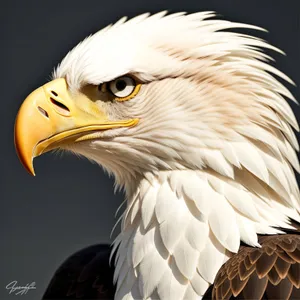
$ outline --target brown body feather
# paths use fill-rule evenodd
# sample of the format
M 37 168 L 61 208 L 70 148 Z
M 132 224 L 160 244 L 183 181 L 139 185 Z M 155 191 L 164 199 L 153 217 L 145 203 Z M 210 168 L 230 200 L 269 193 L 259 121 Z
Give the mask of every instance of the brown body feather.
M 287 235 L 269 236 L 263 236 L 259 238 L 262 248 L 255 248 L 247 246 L 241 246 L 239 252 L 226 262 L 219 271 L 216 277 L 214 284 L 205 296 L 206 299 L 212 297 L 212 299 L 300 299 L 300 234 L 285 234 Z

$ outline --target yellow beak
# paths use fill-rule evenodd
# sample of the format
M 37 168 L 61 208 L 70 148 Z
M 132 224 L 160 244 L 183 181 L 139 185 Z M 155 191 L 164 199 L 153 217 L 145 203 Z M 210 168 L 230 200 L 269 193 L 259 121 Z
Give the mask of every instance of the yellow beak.
M 15 123 L 15 145 L 17 153 L 21 162 L 28 171 L 35 176 L 33 165 L 33 158 L 53 149 L 58 147 L 64 142 L 76 142 L 83 136 L 98 131 L 120 127 L 128 127 L 136 125 L 139 119 L 132 119 L 121 121 L 109 121 L 104 112 L 100 110 L 98 106 L 86 96 L 82 94 L 74 100 L 69 93 L 65 79 L 59 78 L 48 83 L 32 92 L 25 100 L 21 106 L 17 115 Z

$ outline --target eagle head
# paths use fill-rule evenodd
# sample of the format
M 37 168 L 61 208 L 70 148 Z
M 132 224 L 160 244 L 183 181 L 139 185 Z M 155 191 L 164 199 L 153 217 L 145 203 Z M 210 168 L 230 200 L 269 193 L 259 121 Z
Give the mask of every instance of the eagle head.
M 297 121 L 282 96 L 293 97 L 270 73 L 274 73 L 289 81 L 287 77 L 266 63 L 268 57 L 260 48 L 276 49 L 259 39 L 236 33 L 224 31 L 231 28 L 257 28 L 253 26 L 211 19 L 214 14 L 210 12 L 190 14 L 179 13 L 166 16 L 164 12 L 151 16 L 144 14 L 126 22 L 125 18 L 87 38 L 69 52 L 54 72 L 52 81 L 33 92 L 22 105 L 16 120 L 15 132 L 17 149 L 21 159 L 29 171 L 33 173 L 32 158 L 54 148 L 67 149 L 83 155 L 99 163 L 115 175 L 119 183 L 143 173 L 166 169 L 201 169 L 208 166 L 225 175 L 232 177 L 232 164 L 240 167 L 239 158 L 234 156 L 232 148 L 238 148 L 237 152 L 248 151 L 242 148 L 249 138 L 267 146 L 272 134 L 270 127 L 285 127 L 291 135 L 290 124 L 297 129 Z M 252 158 L 256 153 L 256 145 L 248 143 Z M 260 177 L 266 175 L 262 167 Z

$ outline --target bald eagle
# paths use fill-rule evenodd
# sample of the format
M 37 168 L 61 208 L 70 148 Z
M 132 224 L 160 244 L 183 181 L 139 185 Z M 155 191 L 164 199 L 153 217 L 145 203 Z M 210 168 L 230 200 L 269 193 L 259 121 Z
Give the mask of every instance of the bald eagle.
M 126 208 L 121 218 L 121 232 L 114 242 L 115 264 L 114 280 L 116 284 L 115 299 L 200 299 L 214 282 L 211 295 L 215 298 L 244 297 L 250 299 L 300 297 L 300 240 L 299 233 L 300 211 L 300 195 L 294 172 L 300 170 L 296 152 L 299 148 L 293 129 L 299 129 L 296 119 L 286 100 L 297 101 L 281 81 L 293 84 L 292 80 L 270 64 L 271 57 L 264 50 L 281 51 L 261 39 L 241 33 L 240 29 L 263 30 L 255 26 L 216 19 L 214 12 L 168 14 L 161 12 L 153 15 L 143 14 L 128 21 L 124 18 L 87 38 L 70 51 L 53 73 L 53 80 L 33 91 L 20 107 L 15 124 L 15 144 L 20 160 L 28 171 L 34 175 L 33 158 L 53 149 L 62 149 L 81 155 L 96 162 L 115 177 L 117 187 L 123 188 L 126 195 Z

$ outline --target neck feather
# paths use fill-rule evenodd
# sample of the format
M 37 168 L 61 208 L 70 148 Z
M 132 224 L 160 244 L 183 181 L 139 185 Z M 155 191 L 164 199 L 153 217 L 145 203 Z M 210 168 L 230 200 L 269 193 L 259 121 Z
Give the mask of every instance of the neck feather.
M 201 171 L 165 171 L 154 174 L 146 174 L 136 187 L 127 194 L 127 206 L 122 219 L 122 231 L 114 243 L 114 250 L 117 249 L 115 279 L 117 283 L 116 299 L 122 299 L 126 294 L 131 299 L 142 298 L 187 299 L 193 299 L 197 296 L 202 296 L 213 281 L 221 265 L 234 253 L 238 251 L 241 241 L 253 246 L 259 247 L 257 234 L 273 234 L 284 233 L 279 229 L 273 227 L 292 228 L 289 218 L 300 221 L 298 211 L 286 202 L 268 186 L 245 169 L 235 169 L 235 181 L 209 169 Z

